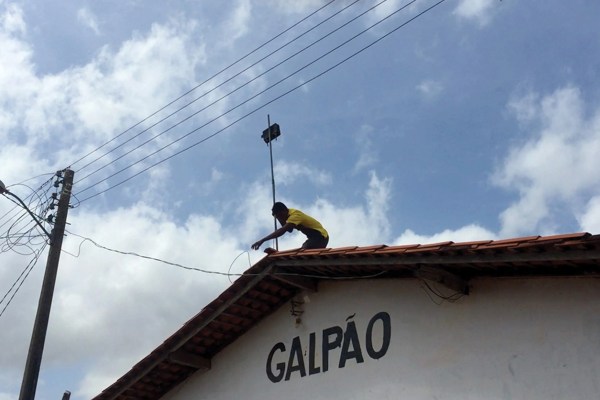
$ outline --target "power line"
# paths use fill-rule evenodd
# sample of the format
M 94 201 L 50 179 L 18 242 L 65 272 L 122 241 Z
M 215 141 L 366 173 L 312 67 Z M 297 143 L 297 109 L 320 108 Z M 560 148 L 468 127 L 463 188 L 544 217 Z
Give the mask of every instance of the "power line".
M 78 252 L 76 256 L 70 253 L 66 253 L 78 258 L 81 253 L 81 246 L 86 242 L 90 242 L 95 246 L 101 249 L 112 252 L 124 255 L 128 255 L 149 260 L 154 261 L 184 269 L 194 271 L 210 274 L 226 276 L 238 276 L 243 274 L 232 274 L 204 269 L 186 266 L 181 264 L 168 261 L 159 258 L 143 255 L 135 252 L 129 251 L 122 251 L 107 247 L 102 245 L 98 243 L 94 240 L 88 237 L 82 236 L 69 231 L 67 231 L 70 235 L 78 237 L 83 239 L 80 243 L 78 247 Z
M 81 200 L 81 202 L 85 202 L 127 182 L 154 167 L 161 164 L 182 153 L 208 140 L 260 110 L 324 75 L 361 53 L 436 7 L 447 0 L 441 0 L 425 9 L 385 34 L 328 68 L 309 79 L 277 96 L 269 101 L 252 110 L 229 124 L 210 135 L 175 153 L 156 162 L 127 178 L 113 185 L 102 191 L 96 193 Z M 185 135 L 156 151 L 152 153 L 106 178 L 80 191 L 79 193 L 86 191 L 97 185 L 134 166 L 163 150 L 173 144 L 187 137 L 193 133 L 252 100 L 278 84 L 325 57 L 356 38 L 389 18 L 416 1 L 414 0 L 408 4 L 393 12 L 326 53 L 272 85 L 222 114 L 218 117 L 189 132 Z
M 161 108 L 140 121 L 118 135 L 103 144 L 72 163 L 71 167 L 91 155 L 133 129 L 159 113 L 194 91 L 237 64 L 264 47 L 302 23 L 327 7 L 336 0 L 331 0 L 325 4 L 290 26 L 273 37 L 230 64 L 202 82 L 170 102 Z
M 79 257 L 81 253 L 81 247 L 86 241 L 101 249 L 119 254 L 132 256 L 162 263 L 168 265 L 191 271 L 199 272 L 207 274 L 225 276 L 229 277 L 234 276 L 257 276 L 261 273 L 237 273 L 223 272 L 186 266 L 178 263 L 168 261 L 158 258 L 144 255 L 129 251 L 124 251 L 113 249 L 109 247 L 101 245 L 89 237 L 82 236 L 69 231 L 66 231 L 70 234 L 83 239 L 78 246 L 78 251 L 77 256 L 67 252 L 66 253 L 75 257 Z M 388 272 L 384 270 L 379 272 L 365 276 L 349 276 L 327 277 L 315 274 L 307 274 L 287 272 L 279 272 L 273 273 L 273 275 L 288 276 L 293 276 L 324 279 L 337 280 L 367 279 L 382 276 Z M 244 251 L 233 260 L 232 264 L 243 254 L 248 251 Z
M 0 312 L 0 317 L 2 316 L 29 275 L 37 263 L 41 255 L 45 249 L 48 243 L 44 243 L 43 247 L 38 251 L 34 252 L 34 256 L 23 270 L 17 279 L 9 289 L 0 301 L 0 305 L 7 299 L 8 295 L 12 293 L 12 294 Z
M 50 224 L 46 219 L 46 215 L 53 207 L 55 196 L 49 196 L 50 184 L 53 178 L 51 178 L 35 189 L 23 183 L 12 185 L 9 187 L 23 186 L 30 190 L 29 194 L 22 199 L 11 192 L 6 191 L 3 195 L 16 205 L 0 218 L 0 220 L 10 216 L 0 226 L 7 229 L 0 235 L 0 239 L 4 242 L 0 247 L 0 252 L 13 251 L 22 255 L 30 255 L 35 253 L 35 249 L 48 240 L 48 232 L 43 224 Z M 28 250 L 22 251 L 18 250 L 25 247 Z M 28 217 L 31 216 L 33 220 Z
M 24 183 L 42 176 L 55 175 L 55 172 L 50 174 L 42 174 L 25 180 L 21 182 L 16 184 L 10 185 L 6 188 L 11 188 L 17 186 L 24 186 L 30 189 L 32 191 L 23 199 L 26 203 L 30 197 L 36 196 L 36 193 L 40 191 L 47 185 L 52 182 L 53 177 L 42 183 L 38 189 L 34 190 L 30 187 L 24 184 Z M 15 203 L 15 206 L 0 217 L 0 221 L 7 217 L 10 213 L 16 209 L 21 208 L 20 204 Z M 0 227 L 1 229 L 6 223 L 5 221 Z
M 122 147 L 128 143 L 196 102 L 249 70 L 289 45 L 356 4 L 362 0 L 355 0 L 312 27 L 290 40 L 271 52 L 212 88 L 161 119 L 115 147 L 80 168 L 80 171 L 103 158 L 107 155 Z M 123 154 L 117 158 L 79 179 L 78 183 L 86 179 L 138 149 L 186 121 L 220 101 L 241 89 L 292 58 L 341 28 L 341 27 L 325 36 L 279 63 L 220 98 L 163 131 Z M 388 0 L 384 0 L 367 10 L 369 11 Z M 359 17 L 355 17 L 342 26 L 344 26 Z M 211 79 L 218 75 L 214 75 Z
M 83 189 L 78 192 L 80 194 L 87 191 L 93 187 L 127 170 L 186 138 L 201 129 L 223 117 L 288 79 L 299 72 L 307 68 L 348 43 L 412 4 L 418 0 L 412 0 L 412 1 L 393 12 L 329 51 L 259 92 L 207 122 L 175 140 L 149 154 L 135 162 L 123 168 L 90 186 Z M 288 57 L 271 68 L 215 101 L 164 131 L 156 135 L 145 142 L 141 145 L 129 151 L 120 157 L 115 161 L 125 156 L 184 122 L 218 102 L 269 72 L 280 65 L 336 32 L 340 29 L 379 6 L 387 0 L 383 0 L 372 7 L 307 46 L 301 50 Z M 199 144 L 217 135 L 213 134 L 190 147 L 185 149 L 186 150 Z M 259 110 L 259 108 L 250 113 L 245 115 L 244 118 Z M 158 163 L 161 163 L 173 157 L 168 157 Z M 234 124 L 226 125 L 227 128 Z M 225 130 L 221 129 L 217 134 Z M 146 172 L 146 168 L 141 172 Z M 131 179 L 126 179 L 123 183 Z M 89 199 L 89 197 L 81 201 Z M 175 155 L 182 153 L 178 152 Z

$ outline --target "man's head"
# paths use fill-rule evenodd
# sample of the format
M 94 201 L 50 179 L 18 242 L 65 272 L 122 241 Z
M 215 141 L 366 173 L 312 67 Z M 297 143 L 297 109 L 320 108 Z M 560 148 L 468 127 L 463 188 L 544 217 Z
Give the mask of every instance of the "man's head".
M 286 221 L 289 213 L 289 210 L 285 204 L 281 202 L 275 202 L 272 208 L 272 215 L 278 219 L 282 224 Z

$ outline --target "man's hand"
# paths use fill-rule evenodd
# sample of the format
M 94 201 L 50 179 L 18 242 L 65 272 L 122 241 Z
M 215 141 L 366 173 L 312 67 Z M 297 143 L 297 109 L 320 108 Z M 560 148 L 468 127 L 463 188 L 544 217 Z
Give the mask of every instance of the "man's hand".
M 258 250 L 260 247 L 264 242 L 263 240 L 260 240 L 258 241 L 253 244 L 252 244 L 251 248 L 254 250 Z

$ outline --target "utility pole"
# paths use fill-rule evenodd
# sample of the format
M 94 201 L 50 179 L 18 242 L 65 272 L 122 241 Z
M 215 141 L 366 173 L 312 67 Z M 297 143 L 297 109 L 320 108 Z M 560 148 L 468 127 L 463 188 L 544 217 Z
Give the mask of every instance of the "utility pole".
M 55 223 L 50 236 L 50 247 L 41 291 L 29 349 L 20 393 L 19 400 L 34 400 L 45 341 L 57 273 L 67 218 L 74 175 L 74 171 L 65 168 L 62 184 L 62 189 L 59 198 Z

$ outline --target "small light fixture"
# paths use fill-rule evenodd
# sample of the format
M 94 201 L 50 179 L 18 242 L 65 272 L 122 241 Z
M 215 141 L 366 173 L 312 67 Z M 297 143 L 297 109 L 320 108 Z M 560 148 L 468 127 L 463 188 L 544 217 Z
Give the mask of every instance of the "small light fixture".
M 263 131 L 261 136 L 265 143 L 269 144 L 271 140 L 275 139 L 281 135 L 280 126 L 276 123 L 274 123 L 268 128 Z

